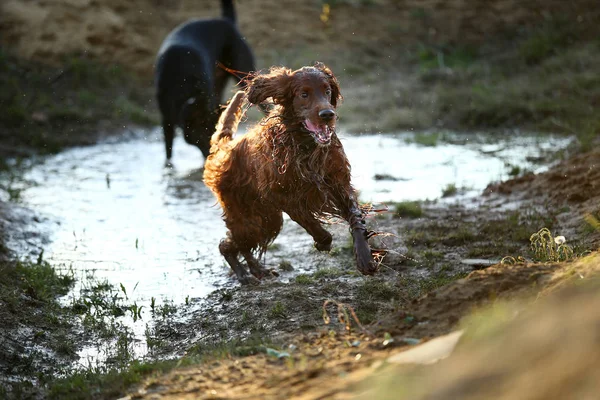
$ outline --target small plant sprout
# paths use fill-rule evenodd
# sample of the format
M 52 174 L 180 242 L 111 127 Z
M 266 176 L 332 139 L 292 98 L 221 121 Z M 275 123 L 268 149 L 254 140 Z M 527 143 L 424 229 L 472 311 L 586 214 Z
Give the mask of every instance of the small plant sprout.
M 572 247 L 567 244 L 564 236 L 554 237 L 548 228 L 541 228 L 538 232 L 533 234 L 530 238 L 531 248 L 534 253 L 536 259 L 543 262 L 548 262 L 565 261 L 572 258 L 574 254 Z
M 41 265 L 43 261 L 43 258 L 44 250 L 42 249 L 39 254 L 37 260 L 37 265 Z
M 367 330 L 361 323 L 352 307 L 346 304 L 332 299 L 328 299 L 323 303 L 322 308 L 322 315 L 324 323 L 327 325 L 332 321 L 327 310 L 327 306 L 331 304 L 336 306 L 338 322 L 345 325 L 346 331 L 351 332 L 352 324 L 353 319 L 355 323 L 366 335 L 372 336 L 372 333 Z
M 141 313 L 143 306 L 138 306 L 136 302 L 133 302 L 135 303 L 129 306 L 129 310 L 131 311 L 133 320 L 135 322 L 137 322 L 137 320 L 142 318 Z
M 121 290 L 125 296 L 125 299 L 128 300 L 127 292 L 123 284 L 121 282 L 120 285 Z
M 453 183 L 449 184 L 442 190 L 442 198 L 451 197 L 457 194 L 458 192 L 458 187 Z
M 388 346 L 386 345 L 390 344 L 394 342 L 394 340 L 392 336 L 389 332 L 385 332 L 384 337 L 383 343 L 382 341 L 383 346 Z

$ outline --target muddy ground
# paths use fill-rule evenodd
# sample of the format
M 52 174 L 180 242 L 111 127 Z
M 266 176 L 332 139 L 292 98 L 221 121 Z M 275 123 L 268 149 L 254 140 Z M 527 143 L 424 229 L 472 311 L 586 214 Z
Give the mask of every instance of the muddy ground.
M 195 343 L 185 351 L 188 358 L 202 353 L 204 349 L 222 346 L 224 337 L 240 340 L 225 358 L 212 356 L 203 364 L 176 370 L 163 377 L 156 375 L 131 391 L 130 398 L 251 398 L 354 398 L 361 393 L 367 398 L 375 393 L 387 399 L 385 390 L 376 391 L 368 382 L 390 373 L 378 369 L 387 357 L 413 345 L 448 333 L 461 326 L 461 321 L 475 310 L 517 299 L 520 310 L 537 298 L 553 293 L 573 280 L 593 278 L 600 268 L 597 252 L 588 253 L 600 246 L 600 233 L 583 220 L 583 215 L 600 217 L 600 187 L 598 183 L 600 152 L 596 151 L 559 164 L 547 173 L 491 185 L 483 196 L 477 200 L 479 207 L 424 205 L 418 218 L 399 217 L 392 213 L 377 216 L 370 222 L 384 232 L 396 232 L 399 237 L 387 238 L 387 246 L 393 251 L 384 259 L 380 274 L 373 278 L 358 278 L 351 265 L 333 270 L 329 267 L 318 270 L 305 281 L 281 285 L 265 282 L 257 288 L 221 291 L 210 296 L 210 306 L 188 316 L 186 324 L 158 323 L 156 335 L 166 344 L 157 347 L 158 352 L 184 348 L 186 343 Z M 530 237 L 541 225 L 572 239 L 573 248 L 580 257 L 591 254 L 575 262 L 531 263 Z M 337 320 L 336 304 L 323 305 L 331 299 L 353 309 L 362 325 L 351 319 L 349 332 Z M 538 190 L 558 180 L 563 181 L 555 195 L 547 196 Z M 472 389 L 481 396 L 491 392 L 489 386 L 464 384 L 466 393 Z M 290 354 L 282 359 L 265 351 L 269 346 Z M 406 387 L 431 398 L 406 377 Z M 333 316 L 334 323 L 327 326 L 322 318 L 324 309 Z M 498 374 L 511 369 L 499 355 Z M 588 188 L 585 199 L 578 196 L 581 184 Z M 256 346 L 265 338 L 271 338 L 275 342 Z M 504 381 L 511 385 L 517 376 L 507 376 Z M 580 168 L 584 173 L 571 174 L 563 172 Z M 509 257 L 497 263 L 506 256 L 523 257 L 519 263 Z M 393 378 L 387 378 L 395 390 L 399 390 Z M 544 353 L 544 348 L 530 350 L 534 354 Z M 570 346 L 575 338 L 569 337 L 564 346 Z M 399 378 L 406 372 L 401 369 L 396 373 Z M 573 388 L 560 388 L 564 394 Z M 592 393 L 593 385 L 583 392 Z M 498 262 L 491 267 L 485 262 Z M 532 363 L 532 375 L 537 374 Z M 586 362 L 595 362 L 590 356 Z
M 370 397 L 374 379 L 411 398 L 447 398 L 449 393 L 487 397 L 494 386 L 477 381 L 477 352 L 494 341 L 466 341 L 457 356 L 434 368 L 457 370 L 472 364 L 465 376 L 438 380 L 429 393 L 421 393 L 410 384 L 438 371 L 395 369 L 383 363 L 392 354 L 464 326 L 473 328 L 465 318 L 477 309 L 514 300 L 519 311 L 546 296 L 519 320 L 490 317 L 498 335 L 512 335 L 563 302 L 569 315 L 580 301 L 591 305 L 578 311 L 593 324 L 595 291 L 561 292 L 561 287 L 593 277 L 600 267 L 597 254 L 600 244 L 600 155 L 598 137 L 598 14 L 592 3 L 493 1 L 428 2 L 336 1 L 327 14 L 320 3 L 288 2 L 282 14 L 280 2 L 252 0 L 239 2 L 240 27 L 256 51 L 259 69 L 277 63 L 298 67 L 318 59 L 330 64 L 339 77 L 346 100 L 340 111 L 342 124 L 355 133 L 446 127 L 465 129 L 502 128 L 501 134 L 518 134 L 520 128 L 549 130 L 578 136 L 579 145 L 545 163 L 565 158 L 542 175 L 524 174 L 506 182 L 492 183 L 481 196 L 467 202 L 452 201 L 452 192 L 443 201 L 388 204 L 389 211 L 371 213 L 368 224 L 380 234 L 372 244 L 388 251 L 377 276 L 364 278 L 355 271 L 346 227 L 334 224 L 335 246 L 331 254 L 321 256 L 311 272 L 288 283 L 264 282 L 258 287 L 222 289 L 211 294 L 202 308 L 184 307 L 158 315 L 147 337 L 150 353 L 145 365 L 127 358 L 114 368 L 71 374 L 66 367 L 89 334 L 82 335 L 79 303 L 63 308 L 53 301 L 73 283 L 62 277 L 47 291 L 42 283 L 55 279 L 41 256 L 23 265 L 14 260 L 23 256 L 0 246 L 2 277 L 2 395 L 15 397 L 96 398 L 339 398 Z M 167 31 L 191 16 L 218 16 L 218 8 L 206 2 L 188 1 L 135 3 L 113 0 L 106 2 L 3 1 L 0 14 L 1 51 L 2 112 L 0 116 L 0 149 L 7 178 L 18 179 L 19 170 L 42 154 L 81 144 L 90 145 L 111 135 L 123 135 L 132 124 L 151 125 L 157 122 L 150 77 L 154 54 Z M 35 211 L 18 208 L 18 194 L 3 180 L 0 225 L 2 236 L 44 242 L 43 233 L 35 231 Z M 520 337 L 492 356 L 498 369 L 488 375 L 518 391 L 518 376 L 509 371 L 513 358 L 523 347 L 552 357 L 551 345 L 537 348 Z M 530 236 L 543 227 L 565 237 L 576 261 L 556 262 L 531 251 Z M 274 268 L 289 269 L 289 249 L 272 247 L 265 262 Z M 597 369 L 597 358 L 553 359 L 581 372 Z M 524 390 L 504 398 L 536 398 Z M 581 398 L 596 389 L 590 376 Z M 532 361 L 523 373 L 539 371 Z M 565 348 L 571 348 L 572 336 L 564 336 Z M 338 306 L 348 323 L 339 322 Z M 572 323 L 573 333 L 586 327 Z M 561 390 L 575 390 L 566 382 Z M 155 362 L 176 357 L 173 363 Z M 332 321 L 325 325 L 324 310 Z M 55 379 L 67 372 L 67 380 Z

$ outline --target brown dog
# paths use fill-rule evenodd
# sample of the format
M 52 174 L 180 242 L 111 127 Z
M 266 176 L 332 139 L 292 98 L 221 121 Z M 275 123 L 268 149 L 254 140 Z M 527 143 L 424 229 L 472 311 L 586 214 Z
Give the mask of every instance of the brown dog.
M 340 217 L 349 222 L 354 244 L 354 252 L 358 269 L 364 274 L 373 274 L 378 270 L 367 241 L 367 232 L 362 213 L 357 204 L 356 193 L 350 182 L 350 165 L 335 131 L 336 107 L 341 98 L 339 85 L 331 70 L 320 62 L 313 67 L 304 67 L 295 71 L 281 67 L 274 67 L 266 74 L 254 76 L 248 84 L 246 91 L 237 93 L 221 116 L 217 129 L 211 140 L 211 151 L 205 165 L 204 181 L 216 196 L 223 209 L 223 217 L 229 232 L 220 245 L 220 250 L 242 284 L 257 282 L 238 260 L 239 254 L 244 257 L 252 275 L 259 279 L 271 272 L 263 267 L 254 255 L 260 257 L 282 229 L 282 212 L 286 213 L 312 236 L 319 251 L 330 251 L 333 236 L 321 226 L 323 219 L 333 216 Z M 243 105 L 246 100 L 257 105 L 266 101 L 270 97 L 275 105 L 271 113 L 245 135 L 232 139 L 243 112 Z

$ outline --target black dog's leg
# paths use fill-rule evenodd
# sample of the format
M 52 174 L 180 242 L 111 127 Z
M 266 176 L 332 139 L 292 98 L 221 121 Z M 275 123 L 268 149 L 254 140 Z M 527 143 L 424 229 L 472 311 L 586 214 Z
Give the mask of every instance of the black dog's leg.
M 174 137 L 174 125 L 166 122 L 163 122 L 163 130 L 165 142 L 166 156 L 167 160 L 170 160 L 172 156 L 172 152 Z

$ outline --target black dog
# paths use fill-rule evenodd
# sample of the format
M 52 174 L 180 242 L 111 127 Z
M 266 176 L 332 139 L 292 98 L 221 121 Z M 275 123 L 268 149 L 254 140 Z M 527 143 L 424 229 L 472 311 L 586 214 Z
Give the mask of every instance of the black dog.
M 162 125 L 164 133 L 167 159 L 171 160 L 174 134 L 176 126 L 182 128 L 186 142 L 198 147 L 206 159 L 210 149 L 210 139 L 220 114 L 220 102 L 228 77 L 233 76 L 239 81 L 249 72 L 255 69 L 254 59 L 251 49 L 242 37 L 235 24 L 236 17 L 232 0 L 222 0 L 223 19 L 194 20 L 184 23 L 173 30 L 165 39 L 159 51 L 156 64 L 155 79 L 159 109 L 162 115 Z M 236 76 L 229 74 L 227 70 L 236 71 Z

